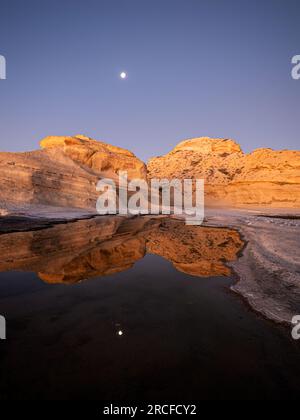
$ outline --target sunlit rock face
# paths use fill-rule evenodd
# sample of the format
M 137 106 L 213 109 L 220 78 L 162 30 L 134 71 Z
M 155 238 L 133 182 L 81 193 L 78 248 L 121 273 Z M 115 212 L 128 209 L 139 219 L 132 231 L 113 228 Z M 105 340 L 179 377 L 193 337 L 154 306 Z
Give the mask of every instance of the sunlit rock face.
M 82 135 L 77 135 L 73 137 L 55 136 L 46 137 L 39 143 L 43 149 L 60 149 L 75 162 L 90 168 L 105 177 L 112 177 L 118 173 L 118 171 L 127 171 L 129 179 L 138 178 L 146 178 L 146 165 L 141 161 L 131 152 L 125 149 L 111 145 L 101 141 L 97 141 Z
M 129 269 L 147 253 L 155 254 L 165 258 L 172 262 L 175 268 L 190 275 L 202 277 L 221 275 L 229 275 L 230 271 L 225 262 L 237 260 L 237 255 L 242 248 L 243 244 L 237 232 L 229 229 L 186 226 L 184 222 L 173 220 L 146 217 L 130 219 L 114 216 L 112 217 L 101 217 L 64 224 L 31 232 L 18 232 L 0 235 L 1 271 L 18 270 L 36 272 L 43 281 L 50 283 L 73 283 L 93 277 L 109 275 Z
M 250 205 L 274 207 L 300 207 L 300 151 L 275 151 L 271 149 L 258 149 L 249 154 L 244 154 L 238 144 L 230 139 L 213 139 L 206 137 L 184 140 L 169 153 L 163 156 L 151 159 L 148 163 L 148 178 L 177 178 L 181 179 L 188 178 L 199 178 L 205 180 L 205 196 L 207 205 L 222 206 L 239 206 Z
M 0 153 L 0 208 L 1 214 L 5 214 L 10 208 L 25 209 L 29 206 L 41 205 L 74 208 L 90 209 L 95 211 L 98 194 L 96 190 L 96 185 L 100 178 L 109 177 L 117 180 L 117 171 L 122 170 L 127 170 L 129 179 L 137 177 L 146 178 L 146 166 L 130 152 L 124 149 L 93 140 L 83 136 L 75 137 L 49 137 L 41 141 L 42 150 L 22 153 Z
M 242 152 L 240 147 L 234 140 L 230 139 L 212 139 L 208 137 L 202 137 L 198 138 L 188 139 L 179 143 L 172 151 L 197 151 L 204 154 L 217 153 L 237 153 Z

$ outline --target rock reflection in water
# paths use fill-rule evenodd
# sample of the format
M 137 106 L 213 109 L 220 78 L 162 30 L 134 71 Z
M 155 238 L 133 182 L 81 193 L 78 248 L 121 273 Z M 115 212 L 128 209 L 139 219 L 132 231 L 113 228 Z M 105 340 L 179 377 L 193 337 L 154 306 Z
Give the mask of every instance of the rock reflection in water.
M 237 232 L 229 229 L 191 226 L 187 226 L 182 222 L 174 219 L 142 217 L 130 219 L 115 217 L 97 217 L 92 219 L 57 225 L 50 228 L 27 232 L 19 232 L 0 235 L 0 250 L 1 256 L 0 271 L 19 270 L 36 272 L 43 281 L 50 283 L 74 283 L 89 278 L 108 275 L 129 269 L 147 253 L 158 255 L 172 262 L 175 268 L 190 275 L 202 277 L 224 275 L 230 275 L 230 269 L 226 266 L 226 262 L 234 261 L 243 244 Z

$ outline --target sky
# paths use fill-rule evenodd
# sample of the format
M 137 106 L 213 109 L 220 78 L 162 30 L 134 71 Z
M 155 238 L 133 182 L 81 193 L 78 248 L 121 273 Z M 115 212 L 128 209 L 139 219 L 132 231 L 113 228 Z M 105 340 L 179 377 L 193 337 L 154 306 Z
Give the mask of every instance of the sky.
M 166 153 L 183 139 L 202 136 L 234 138 L 247 153 L 258 147 L 270 147 L 276 149 L 299 149 L 300 127 L 300 80 L 292 80 L 292 56 L 300 54 L 300 0 L 53 0 L 0 0 L 0 55 L 5 56 L 7 65 L 7 80 L 0 80 L 0 151 L 24 151 L 38 149 L 39 140 L 48 135 L 72 135 L 81 134 L 129 149 L 143 160 Z M 127 72 L 128 78 L 123 80 L 118 76 L 123 71 Z

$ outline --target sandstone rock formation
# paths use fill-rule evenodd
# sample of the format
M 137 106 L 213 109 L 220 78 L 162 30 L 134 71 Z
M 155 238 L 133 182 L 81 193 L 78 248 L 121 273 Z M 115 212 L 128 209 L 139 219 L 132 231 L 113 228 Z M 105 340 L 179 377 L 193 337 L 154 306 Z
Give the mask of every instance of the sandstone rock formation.
M 202 137 L 198 138 L 188 139 L 181 142 L 174 148 L 174 151 L 184 150 L 185 151 L 189 150 L 195 152 L 203 153 L 207 154 L 212 153 L 237 153 L 242 151 L 240 147 L 234 140 L 228 139 L 212 139 L 208 137 Z
M 9 209 L 27 209 L 36 205 L 55 206 L 69 208 L 78 208 L 95 210 L 95 206 L 98 195 L 96 188 L 97 182 L 104 177 L 117 178 L 116 174 L 120 170 L 127 170 L 129 179 L 135 177 L 146 178 L 146 166 L 130 152 L 123 149 L 90 139 L 84 136 L 76 136 L 74 137 L 48 137 L 41 141 L 42 150 L 22 153 L 0 153 L 0 208 L 2 214 L 6 214 Z
M 222 275 L 228 276 L 231 272 L 225 263 L 235 261 L 243 245 L 238 233 L 231 229 L 185 226 L 184 222 L 170 219 L 148 217 L 128 219 L 117 216 L 104 216 L 86 220 L 81 220 L 34 231 L 8 233 L 0 235 L 0 250 L 1 256 L 0 271 L 20 270 L 36 272 L 43 281 L 50 283 L 74 283 L 89 278 L 108 275 L 127 270 L 147 253 L 159 255 L 172 262 L 175 268 L 190 275 L 203 277 Z
M 300 207 L 300 151 L 275 151 L 271 149 L 258 149 L 249 154 L 244 154 L 237 143 L 229 139 L 213 139 L 206 137 L 201 137 L 180 142 L 169 154 L 151 159 L 148 163 L 148 178 L 194 178 L 203 178 L 205 182 L 206 205 L 215 205 L 242 206 L 249 205 L 276 207 Z
M 239 207 L 248 205 L 274 207 L 300 207 L 300 151 L 274 151 L 270 149 L 258 149 L 249 154 L 244 154 L 237 143 L 229 139 L 213 139 L 206 137 L 186 140 L 180 143 L 167 155 L 151 159 L 148 164 L 148 176 L 145 164 L 129 151 L 103 142 L 94 140 L 82 135 L 77 135 L 72 137 L 47 137 L 41 141 L 42 150 L 22 153 L 0 153 L 0 217 L 15 212 L 28 214 L 29 210 L 38 206 L 57 208 L 65 208 L 69 213 L 71 208 L 77 208 L 95 212 L 98 195 L 96 185 L 99 179 L 106 177 L 118 180 L 117 173 L 123 170 L 127 171 L 129 179 L 138 178 L 205 178 L 206 205 Z
M 64 153 L 77 163 L 86 167 L 88 167 L 105 177 L 113 177 L 121 170 L 127 171 L 129 179 L 146 177 L 146 168 L 144 163 L 135 157 L 133 153 L 127 150 L 99 141 L 94 140 L 88 137 L 81 135 L 77 135 L 73 137 L 53 136 L 44 138 L 40 143 L 41 147 L 44 149 L 62 149 Z

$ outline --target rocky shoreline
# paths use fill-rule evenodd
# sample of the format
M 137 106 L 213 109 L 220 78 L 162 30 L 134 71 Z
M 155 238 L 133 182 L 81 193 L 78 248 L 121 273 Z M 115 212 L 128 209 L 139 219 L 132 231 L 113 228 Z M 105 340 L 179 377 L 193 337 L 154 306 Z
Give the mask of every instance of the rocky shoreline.
M 274 211 L 244 210 L 212 210 L 207 212 L 207 224 L 211 226 L 226 226 L 237 230 L 245 242 L 245 246 L 239 258 L 230 265 L 239 278 L 230 289 L 243 297 L 252 309 L 272 321 L 290 325 L 293 316 L 299 314 L 300 306 L 300 259 L 299 255 L 300 239 L 299 233 L 300 229 L 299 210 L 292 215 L 285 209 Z

